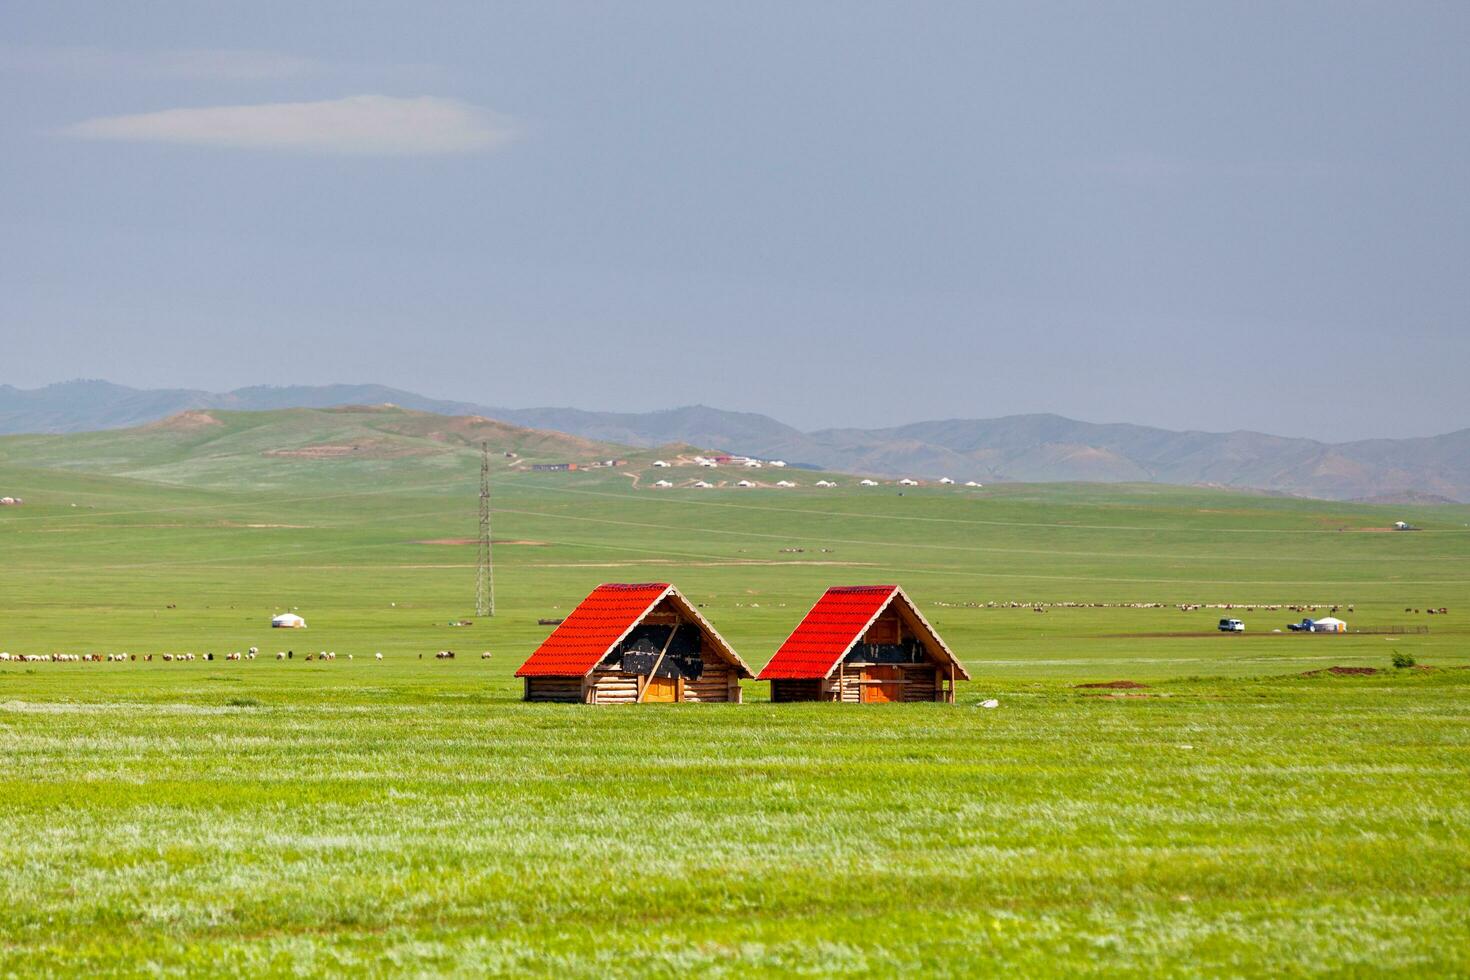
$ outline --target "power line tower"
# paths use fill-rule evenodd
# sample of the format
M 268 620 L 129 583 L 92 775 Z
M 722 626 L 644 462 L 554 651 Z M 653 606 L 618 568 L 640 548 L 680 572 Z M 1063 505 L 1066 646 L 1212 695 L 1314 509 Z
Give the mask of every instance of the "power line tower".
M 477 559 L 476 616 L 494 616 L 494 598 L 493 561 L 491 545 L 490 466 L 488 443 L 482 442 L 480 478 L 478 554 Z

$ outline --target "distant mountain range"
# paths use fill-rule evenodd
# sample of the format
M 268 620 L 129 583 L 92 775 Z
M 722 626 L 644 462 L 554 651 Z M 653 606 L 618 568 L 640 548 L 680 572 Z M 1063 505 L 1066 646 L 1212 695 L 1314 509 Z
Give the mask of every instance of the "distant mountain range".
M 1043 414 L 980 420 L 932 421 L 881 429 L 833 429 L 805 432 L 763 415 L 696 406 L 646 413 L 610 413 L 561 408 L 511 409 L 435 399 L 379 385 L 257 386 L 221 393 L 182 389 L 140 390 L 101 381 L 73 381 L 28 391 L 0 385 L 0 433 L 85 431 L 141 425 L 189 409 L 261 410 L 387 403 L 447 415 L 479 415 L 529 427 L 554 430 L 597 441 L 644 447 L 678 443 L 786 460 L 790 463 L 846 472 L 965 480 L 1045 482 L 1058 481 L 1142 482 L 1233 487 L 1326 498 L 1419 503 L 1470 501 L 1470 428 L 1427 438 L 1365 440 L 1335 444 L 1249 432 L 1183 432 L 1126 424 L 1096 424 Z

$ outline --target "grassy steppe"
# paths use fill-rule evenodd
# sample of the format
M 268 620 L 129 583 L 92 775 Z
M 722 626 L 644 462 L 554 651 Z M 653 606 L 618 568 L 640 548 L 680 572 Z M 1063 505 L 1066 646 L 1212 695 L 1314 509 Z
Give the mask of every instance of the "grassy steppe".
M 460 629 L 446 623 L 472 614 L 474 545 L 446 542 L 474 535 L 475 437 L 408 413 L 225 413 L 209 426 L 0 441 L 0 491 L 28 501 L 0 511 L 0 648 L 15 652 L 296 650 L 294 661 L 0 665 L 1 972 L 338 971 L 744 972 L 1298 973 L 1470 973 L 1470 669 L 1470 508 L 1384 508 L 1147 486 L 654 491 L 645 453 L 625 472 L 531 474 L 496 458 L 497 618 Z M 601 580 L 675 581 L 751 663 L 761 665 L 826 584 L 900 581 L 976 675 L 956 706 L 773 706 L 749 683 L 746 705 L 606 709 L 521 705 L 512 671 L 558 616 Z M 1352 603 L 1355 630 L 1428 626 L 1428 634 L 1273 635 L 1298 613 L 1253 611 L 1244 637 L 1214 633 L 1218 610 L 1095 608 L 989 609 L 988 602 Z M 579 447 L 507 430 L 496 447 L 551 461 Z M 279 449 L 358 443 L 373 448 L 341 459 L 279 454 Z M 302 634 L 263 629 L 271 613 L 297 606 L 312 626 Z M 1375 676 L 1299 675 L 1335 664 L 1386 668 Z M 1127 678 L 1150 685 L 1134 692 L 1075 688 L 1075 684 Z M 1387 670 L 1391 651 L 1410 653 L 1437 670 Z M 1426 529 L 1408 534 L 1374 531 L 1401 517 Z M 318 648 L 339 652 L 331 664 L 299 659 Z

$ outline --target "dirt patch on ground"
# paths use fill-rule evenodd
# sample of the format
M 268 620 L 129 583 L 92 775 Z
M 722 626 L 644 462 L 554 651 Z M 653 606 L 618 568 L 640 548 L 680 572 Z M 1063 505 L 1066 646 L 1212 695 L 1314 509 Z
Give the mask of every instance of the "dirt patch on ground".
M 142 428 L 146 430 L 157 431 L 192 431 L 215 426 L 224 425 L 221 421 L 206 411 L 198 410 L 187 410 L 154 422 L 146 424 Z
M 349 456 L 358 452 L 358 447 L 350 445 L 319 445 L 290 449 L 280 449 L 264 451 L 263 456 L 272 457 L 322 459 Z
M 414 544 L 446 546 L 461 546 L 474 545 L 478 543 L 478 538 L 459 537 L 461 538 L 450 538 L 430 539 L 414 541 Z M 534 540 L 502 539 L 492 539 L 492 545 L 524 546 L 547 546 L 547 542 Z
M 312 526 L 305 525 L 274 523 L 244 523 L 226 520 L 218 522 L 215 526 L 224 527 L 255 529 L 307 529 Z
M 1146 689 L 1149 685 L 1129 680 L 1118 680 L 1107 682 L 1099 682 L 1076 685 L 1078 689 Z
M 1333 666 L 1328 668 L 1304 672 L 1298 676 L 1307 677 L 1313 677 L 1325 674 L 1339 676 L 1359 676 L 1374 675 L 1382 672 L 1377 668 L 1369 667 Z
M 436 450 L 388 442 L 363 442 L 354 444 L 322 444 L 284 449 L 266 450 L 261 454 L 267 457 L 309 459 L 317 460 L 351 458 L 386 459 L 428 455 Z
M 784 567 L 813 565 L 847 567 L 868 567 L 874 563 L 821 561 L 781 561 L 734 559 L 723 561 L 680 561 L 669 559 L 647 559 L 621 562 L 591 562 L 543 563 L 528 567 L 551 568 L 628 568 L 653 566 L 706 567 Z

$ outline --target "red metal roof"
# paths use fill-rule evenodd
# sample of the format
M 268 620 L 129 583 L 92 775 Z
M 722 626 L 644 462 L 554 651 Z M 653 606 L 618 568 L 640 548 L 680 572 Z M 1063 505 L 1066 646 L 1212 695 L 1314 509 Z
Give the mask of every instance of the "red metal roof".
M 822 596 L 759 674 L 757 680 L 824 678 L 862 635 L 869 625 L 899 592 L 897 585 L 832 587 Z
M 644 583 L 640 584 L 601 584 L 576 607 L 517 671 L 515 676 L 584 676 L 672 589 L 668 583 Z

